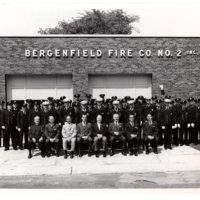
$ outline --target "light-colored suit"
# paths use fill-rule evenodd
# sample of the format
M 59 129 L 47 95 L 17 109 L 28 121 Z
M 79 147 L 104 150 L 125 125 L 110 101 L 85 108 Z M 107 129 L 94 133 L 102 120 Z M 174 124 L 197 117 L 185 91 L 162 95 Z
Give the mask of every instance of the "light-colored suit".
M 66 122 L 65 123 L 62 128 L 62 134 L 63 138 L 71 138 L 76 136 L 77 132 L 76 125 L 71 123 L 72 124 L 70 124 Z
M 69 141 L 71 144 L 71 149 L 69 151 L 73 152 L 75 149 L 75 145 L 77 132 L 76 125 L 71 123 L 72 124 L 67 123 L 66 121 L 62 128 L 63 144 L 63 148 L 64 150 L 68 150 L 67 146 Z

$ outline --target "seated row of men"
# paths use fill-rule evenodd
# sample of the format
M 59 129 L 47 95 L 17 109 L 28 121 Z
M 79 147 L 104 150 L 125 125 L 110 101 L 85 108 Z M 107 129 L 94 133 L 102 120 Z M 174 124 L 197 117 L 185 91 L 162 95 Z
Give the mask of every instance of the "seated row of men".
M 28 137 L 28 147 L 29 153 L 28 158 L 31 158 L 33 156 L 32 151 L 38 146 L 41 151 L 41 157 L 46 157 L 44 156 L 50 157 L 53 152 L 52 149 L 55 149 L 56 156 L 59 156 L 60 147 L 59 145 L 61 141 L 64 152 L 64 156 L 65 160 L 69 155 L 72 159 L 76 151 L 77 151 L 80 158 L 83 154 L 83 143 L 88 143 L 88 156 L 92 155 L 94 150 L 96 157 L 99 157 L 99 149 L 102 148 L 103 150 L 103 156 L 106 157 L 108 152 L 108 142 L 110 142 L 110 149 L 111 147 L 110 156 L 114 155 L 115 151 L 115 143 L 118 142 L 121 146 L 122 155 L 126 155 L 127 153 L 126 143 L 128 143 L 128 148 L 130 155 L 138 155 L 139 146 L 141 137 L 139 125 L 135 122 L 134 115 L 129 115 L 129 122 L 125 126 L 119 122 L 119 115 L 114 113 L 113 118 L 113 123 L 110 123 L 108 126 L 104 123 L 102 123 L 102 116 L 98 115 L 96 120 L 97 122 L 92 124 L 87 121 L 87 115 L 82 114 L 82 122 L 76 125 L 72 121 L 71 116 L 66 116 L 66 121 L 61 130 L 60 131 L 59 125 L 55 123 L 54 116 L 49 116 L 49 122 L 46 126 L 40 125 L 40 117 L 35 115 L 34 121 L 34 125 L 30 126 Z M 153 148 L 154 153 L 158 153 L 157 149 L 158 131 L 157 123 L 154 121 L 152 121 L 152 115 L 148 113 L 147 119 L 143 127 L 143 135 L 142 139 L 144 143 L 146 150 L 146 154 L 149 154 L 149 146 L 150 144 Z M 101 147 L 99 146 L 101 141 Z

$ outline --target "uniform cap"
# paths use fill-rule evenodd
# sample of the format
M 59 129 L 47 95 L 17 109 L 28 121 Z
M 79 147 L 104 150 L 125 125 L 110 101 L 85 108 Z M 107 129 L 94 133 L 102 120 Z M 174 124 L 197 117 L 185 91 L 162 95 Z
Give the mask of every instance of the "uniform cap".
M 50 105 L 49 104 L 49 102 L 47 101 L 45 101 L 41 104 L 44 106 Z
M 134 104 L 134 100 L 130 100 L 127 102 L 129 105 Z
M 119 101 L 118 100 L 114 100 L 113 103 L 113 105 L 118 105 L 119 103 Z
M 81 102 L 82 105 L 86 105 L 88 102 L 89 101 L 83 100 Z
M 71 103 L 71 99 L 67 98 L 62 101 L 65 103 Z

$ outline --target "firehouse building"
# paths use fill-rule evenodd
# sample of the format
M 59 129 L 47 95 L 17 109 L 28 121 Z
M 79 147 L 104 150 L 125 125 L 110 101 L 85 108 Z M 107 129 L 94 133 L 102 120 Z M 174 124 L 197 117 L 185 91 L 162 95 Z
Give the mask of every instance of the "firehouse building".
M 79 93 L 84 98 L 86 93 L 91 93 L 94 99 L 103 93 L 108 98 L 115 96 L 122 98 L 126 96 L 136 97 L 142 95 L 147 98 L 157 95 L 159 97 L 161 96 L 160 85 L 164 87 L 165 93 L 169 94 L 173 97 L 187 98 L 192 95 L 195 98 L 200 98 L 200 38 L 164 37 L 143 37 L 121 36 L 41 36 L 37 37 L 0 37 L 0 98 L 8 100 L 45 99 L 50 96 L 57 98 L 64 96 L 73 99 L 74 94 Z

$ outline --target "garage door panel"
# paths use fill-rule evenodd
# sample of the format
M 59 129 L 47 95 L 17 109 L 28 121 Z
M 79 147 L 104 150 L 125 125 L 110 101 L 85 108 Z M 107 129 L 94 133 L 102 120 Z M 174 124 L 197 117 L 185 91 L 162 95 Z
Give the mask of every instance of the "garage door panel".
M 73 98 L 73 96 L 72 77 L 70 76 L 59 75 L 55 76 L 51 75 L 47 76 L 38 75 L 35 75 L 31 76 L 11 76 L 7 77 L 7 99 L 10 100 L 24 100 L 28 98 L 33 99 L 46 99 L 50 96 L 54 97 L 55 98 L 60 98 L 60 96 L 68 96 L 69 98 Z
M 25 91 L 22 87 L 22 89 L 14 88 L 12 88 L 12 93 L 10 93 L 8 94 L 8 98 L 9 100 L 13 99 L 16 100 L 20 100 L 25 99 Z
M 130 96 L 135 98 L 140 95 L 145 96 L 143 97 L 150 98 L 151 96 L 151 75 L 103 75 L 105 76 L 97 75 L 89 75 L 89 92 L 92 94 L 93 98 L 98 98 L 99 94 L 104 93 L 106 96 L 106 98 L 111 98 L 112 96 L 116 96 L 119 98 L 123 98 L 126 96 Z

